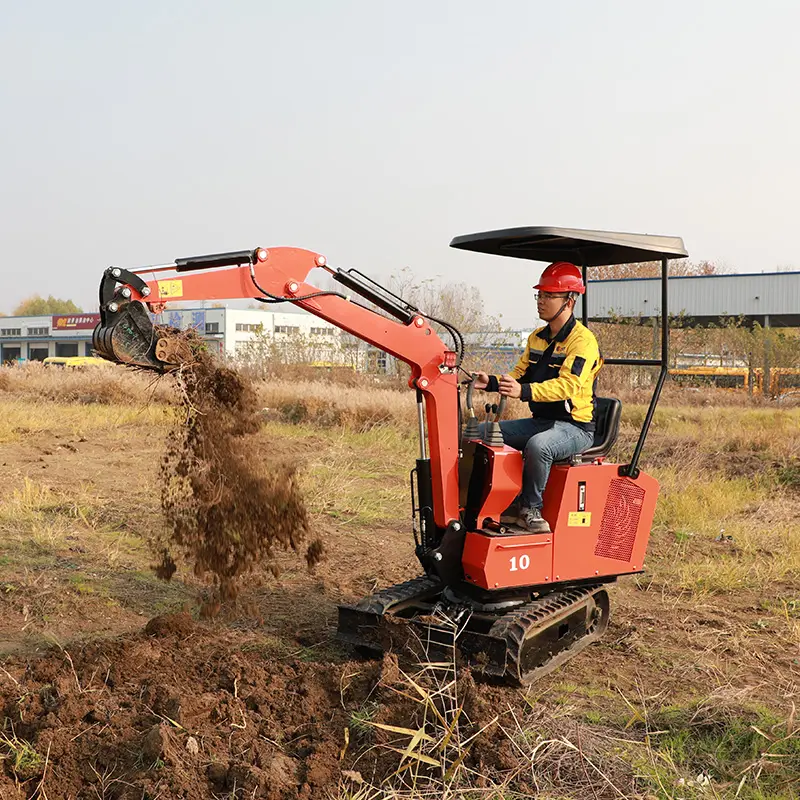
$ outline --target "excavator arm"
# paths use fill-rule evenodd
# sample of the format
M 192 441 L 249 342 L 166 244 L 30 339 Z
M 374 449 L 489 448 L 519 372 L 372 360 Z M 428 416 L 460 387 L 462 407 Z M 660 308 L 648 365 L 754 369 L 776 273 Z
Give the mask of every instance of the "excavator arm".
M 177 259 L 172 263 L 128 271 L 118 267 L 107 268 L 100 284 L 100 323 L 94 332 L 93 347 L 100 356 L 116 362 L 164 372 L 186 365 L 191 359 L 191 350 L 184 338 L 165 326 L 154 325 L 148 312 L 159 313 L 167 302 L 236 299 L 254 299 L 270 304 L 289 302 L 409 364 L 412 373 L 409 383 L 426 409 L 429 456 L 425 447 L 424 425 L 421 418 L 421 461 L 429 460 L 434 522 L 440 532 L 459 521 L 458 456 L 459 442 L 457 370 L 460 354 L 446 347 L 427 318 L 418 310 L 356 270 L 330 269 L 324 256 L 304 249 L 279 247 Z M 317 267 L 326 270 L 349 293 L 321 290 L 307 282 L 308 274 Z M 358 294 L 395 318 L 391 319 L 355 301 L 351 295 Z

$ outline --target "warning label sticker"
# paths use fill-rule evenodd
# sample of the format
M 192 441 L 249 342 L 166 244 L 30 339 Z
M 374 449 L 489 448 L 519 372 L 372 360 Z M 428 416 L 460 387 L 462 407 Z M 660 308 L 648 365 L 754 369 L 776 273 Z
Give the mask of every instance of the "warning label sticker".
M 176 279 L 168 280 L 158 281 L 159 298 L 178 298 L 183 296 L 183 284 L 182 280 Z
M 591 525 L 591 512 L 579 511 L 574 511 L 569 513 L 568 522 L 568 527 L 587 527 Z

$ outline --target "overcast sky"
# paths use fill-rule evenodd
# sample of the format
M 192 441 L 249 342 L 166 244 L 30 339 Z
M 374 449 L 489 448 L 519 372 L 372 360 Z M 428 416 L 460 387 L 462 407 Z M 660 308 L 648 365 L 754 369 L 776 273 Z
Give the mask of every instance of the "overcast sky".
M 794 0 L 671 0 L 546 0 L 403 0 L 312 0 L 233 2 L 12 2 L 0 4 L 0 236 L 4 312 L 33 292 L 68 297 L 94 311 L 98 281 L 105 265 L 148 265 L 200 253 L 284 244 L 325 252 L 330 262 L 384 277 L 407 266 L 421 277 L 439 276 L 480 286 L 489 312 L 503 312 L 506 325 L 528 327 L 536 317 L 530 286 L 544 265 L 450 250 L 453 235 L 517 225 L 554 225 L 682 235 L 692 258 L 722 261 L 735 271 L 766 271 L 800 262 L 795 241 L 800 191 L 800 45 L 800 4 Z

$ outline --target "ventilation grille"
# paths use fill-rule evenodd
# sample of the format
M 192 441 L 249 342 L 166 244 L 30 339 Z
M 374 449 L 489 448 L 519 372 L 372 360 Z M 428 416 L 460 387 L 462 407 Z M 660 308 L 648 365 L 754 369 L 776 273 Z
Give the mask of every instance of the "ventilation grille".
M 596 556 L 629 562 L 636 538 L 645 493 L 644 489 L 627 479 L 614 479 L 610 485 L 602 520 L 597 544 L 594 552 Z

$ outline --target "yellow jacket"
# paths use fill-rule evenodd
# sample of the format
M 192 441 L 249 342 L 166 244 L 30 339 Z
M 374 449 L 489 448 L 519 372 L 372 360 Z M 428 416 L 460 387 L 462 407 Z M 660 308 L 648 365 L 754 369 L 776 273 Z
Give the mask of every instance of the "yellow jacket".
M 551 342 L 549 327 L 545 326 L 534 331 L 529 337 L 524 351 L 516 366 L 508 373 L 522 384 L 521 400 L 528 402 L 533 416 L 540 418 L 570 421 L 589 431 L 594 431 L 594 387 L 596 377 L 603 363 L 596 338 L 592 332 L 572 316 L 556 335 L 556 344 L 548 363 L 544 365 L 537 364 Z M 487 391 L 497 391 L 498 382 L 496 376 L 491 376 Z

